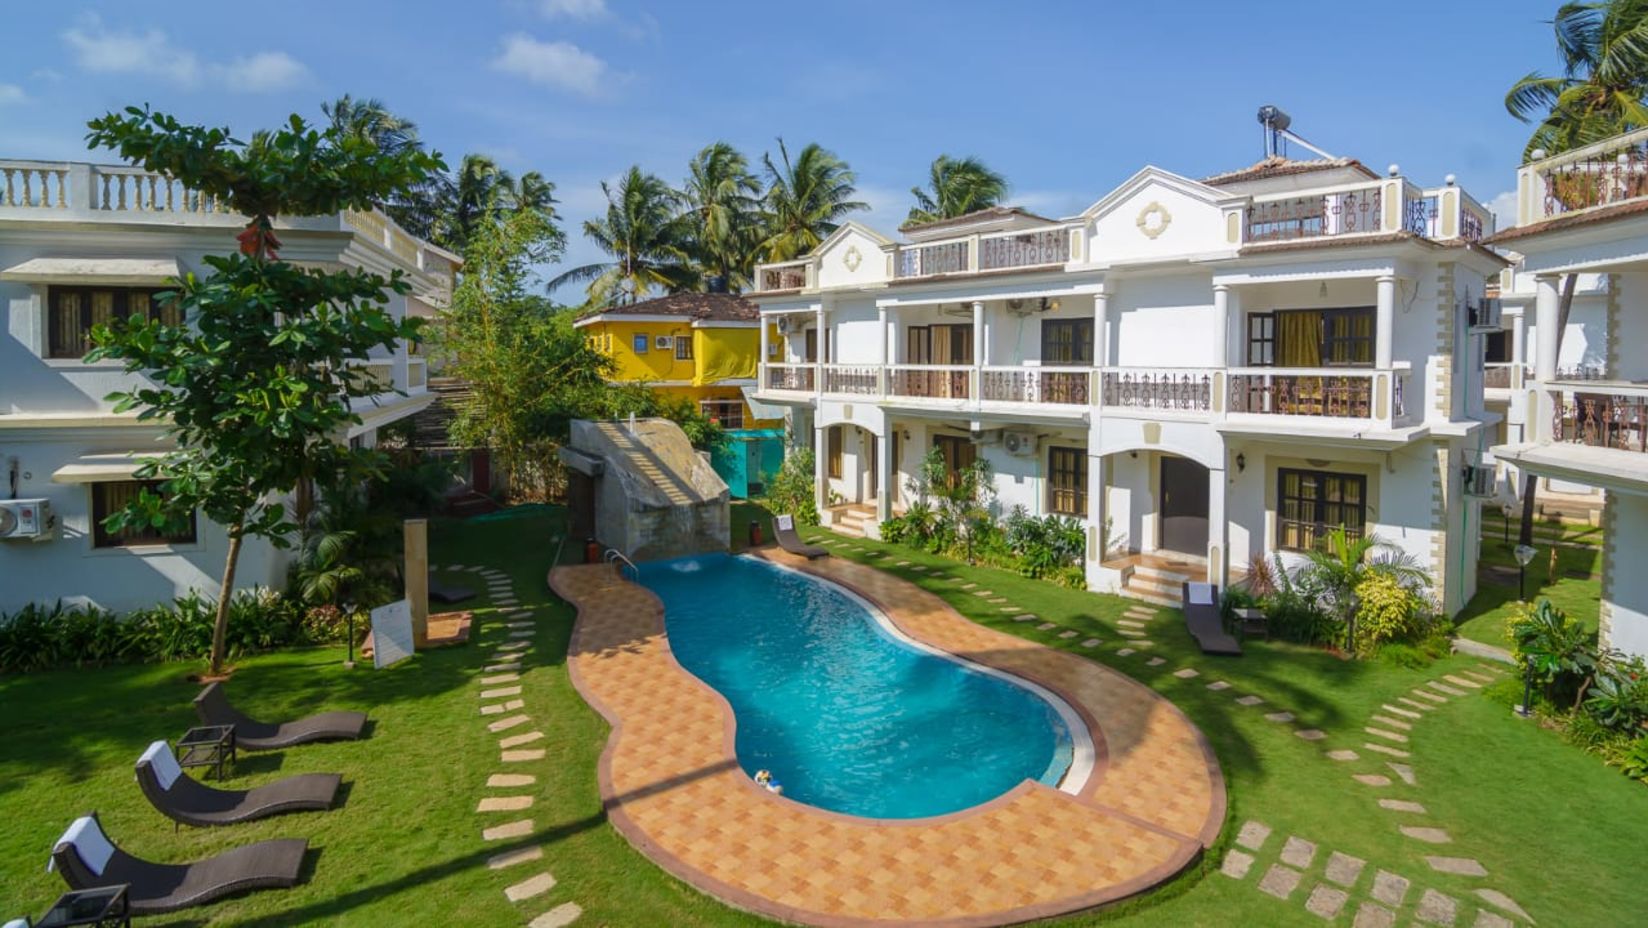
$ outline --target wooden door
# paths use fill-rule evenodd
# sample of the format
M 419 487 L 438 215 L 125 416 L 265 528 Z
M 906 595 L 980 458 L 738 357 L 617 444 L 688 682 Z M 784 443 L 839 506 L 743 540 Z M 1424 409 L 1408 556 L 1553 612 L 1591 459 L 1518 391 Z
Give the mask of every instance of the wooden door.
M 1160 462 L 1160 479 L 1161 503 L 1160 509 L 1161 537 L 1159 547 L 1173 551 L 1201 556 L 1206 554 L 1208 538 L 1209 472 L 1207 468 L 1186 458 L 1163 456 Z

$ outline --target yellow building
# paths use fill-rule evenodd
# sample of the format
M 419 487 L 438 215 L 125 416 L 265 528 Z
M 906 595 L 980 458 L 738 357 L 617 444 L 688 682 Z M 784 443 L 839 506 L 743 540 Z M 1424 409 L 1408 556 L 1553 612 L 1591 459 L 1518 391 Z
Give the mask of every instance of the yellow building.
M 685 397 L 695 402 L 701 411 L 729 430 L 779 428 L 782 419 L 756 419 L 745 394 L 755 389 L 760 351 L 759 316 L 754 306 L 737 296 L 724 293 L 680 293 L 632 304 L 605 308 L 574 323 L 598 349 L 615 360 L 612 382 L 645 384 L 661 393 Z

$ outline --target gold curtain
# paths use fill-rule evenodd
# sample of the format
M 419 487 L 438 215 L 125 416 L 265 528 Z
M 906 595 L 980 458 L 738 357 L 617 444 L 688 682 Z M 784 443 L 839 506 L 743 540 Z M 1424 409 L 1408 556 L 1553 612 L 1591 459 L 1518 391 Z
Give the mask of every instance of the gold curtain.
M 50 356 L 55 358 L 78 357 L 85 352 L 85 333 L 82 320 L 83 295 L 75 292 L 53 292 Z
M 1282 367 L 1321 367 L 1321 346 L 1323 339 L 1323 315 L 1316 311 L 1290 311 L 1277 313 L 1277 331 L 1276 364 Z

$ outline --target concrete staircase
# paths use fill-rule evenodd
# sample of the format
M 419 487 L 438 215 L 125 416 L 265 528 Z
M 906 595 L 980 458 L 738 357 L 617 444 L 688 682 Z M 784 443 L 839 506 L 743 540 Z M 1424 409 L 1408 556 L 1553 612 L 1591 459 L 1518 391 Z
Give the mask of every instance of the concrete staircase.
M 1122 580 L 1120 595 L 1166 607 L 1179 608 L 1183 603 L 1183 583 L 1203 581 L 1207 577 L 1205 560 L 1175 554 L 1172 560 L 1151 556 L 1135 556 L 1128 557 L 1120 569 Z
M 844 536 L 864 538 L 868 537 L 868 527 L 875 522 L 875 506 L 868 504 L 847 504 L 829 509 L 829 529 Z

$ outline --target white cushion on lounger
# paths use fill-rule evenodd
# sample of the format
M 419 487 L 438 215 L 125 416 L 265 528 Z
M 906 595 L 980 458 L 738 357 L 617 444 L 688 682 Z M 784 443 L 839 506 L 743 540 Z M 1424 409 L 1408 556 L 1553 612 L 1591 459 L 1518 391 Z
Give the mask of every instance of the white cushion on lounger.
M 112 856 L 114 848 L 93 819 L 89 816 L 83 816 L 75 821 L 59 840 L 58 845 L 69 844 L 73 846 L 81 860 L 94 874 L 101 875 Z
M 793 531 L 794 527 L 793 516 L 789 515 L 778 515 L 776 518 L 776 525 L 779 530 L 788 531 Z
M 29 921 L 20 918 L 7 921 L 3 927 L 4 928 L 29 928 Z
M 140 758 L 138 762 L 148 761 L 161 788 L 168 791 L 182 773 L 180 768 L 166 741 L 160 740 L 152 743 Z
M 1189 584 L 1189 603 L 1199 605 L 1213 605 L 1213 586 L 1208 583 L 1193 582 Z

